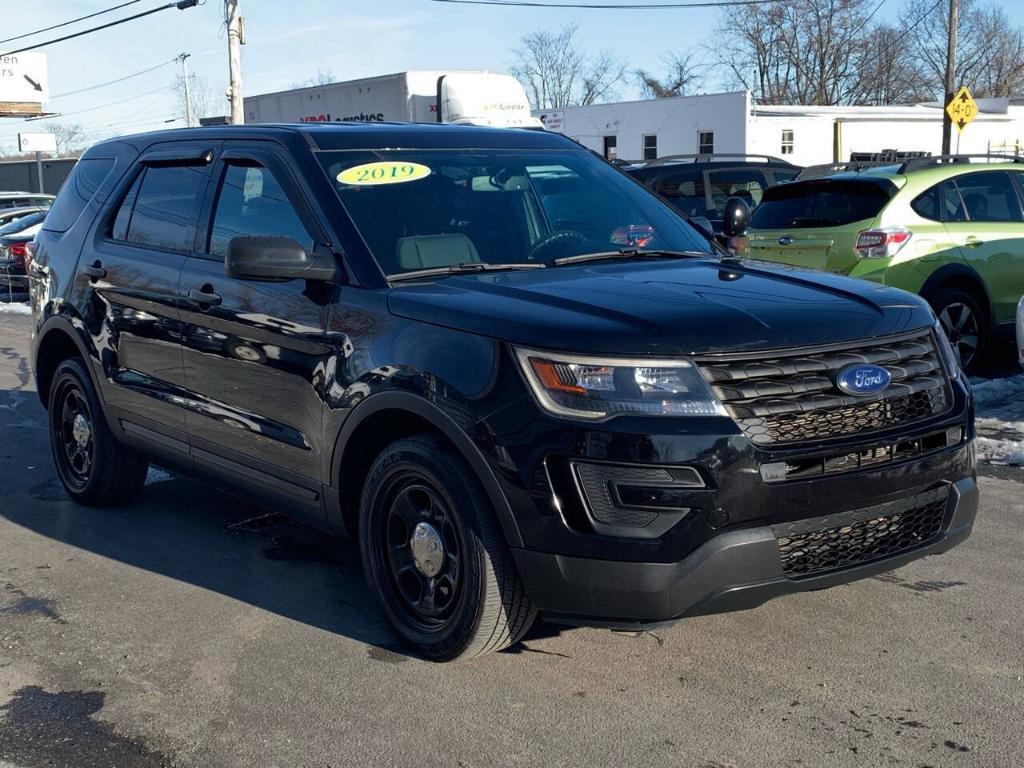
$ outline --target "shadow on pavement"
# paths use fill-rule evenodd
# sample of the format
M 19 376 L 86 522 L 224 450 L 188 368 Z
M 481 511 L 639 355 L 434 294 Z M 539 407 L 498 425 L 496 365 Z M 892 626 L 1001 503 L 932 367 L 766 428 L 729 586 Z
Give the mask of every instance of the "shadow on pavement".
M 151 470 L 150 481 L 140 499 L 129 507 L 97 509 L 79 506 L 68 499 L 52 467 L 44 411 L 32 390 L 0 390 L 0 434 L 7 436 L 0 450 L 4 472 L 4 497 L 0 505 L 0 517 L 62 543 L 234 598 L 265 610 L 399 654 L 405 653 L 385 622 L 365 587 L 357 544 L 346 539 L 328 535 L 196 481 Z M 559 630 L 539 623 L 526 640 L 557 634 Z M 523 651 L 522 642 L 509 651 Z

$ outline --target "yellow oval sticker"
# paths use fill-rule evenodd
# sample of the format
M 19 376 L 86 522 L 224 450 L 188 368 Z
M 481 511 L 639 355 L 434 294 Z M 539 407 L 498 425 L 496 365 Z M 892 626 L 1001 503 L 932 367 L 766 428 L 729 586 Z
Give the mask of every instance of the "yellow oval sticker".
M 339 173 L 336 178 L 340 183 L 348 185 L 377 185 L 403 183 L 422 179 L 431 174 L 431 169 L 427 166 L 418 163 L 391 161 L 381 161 L 354 166 Z

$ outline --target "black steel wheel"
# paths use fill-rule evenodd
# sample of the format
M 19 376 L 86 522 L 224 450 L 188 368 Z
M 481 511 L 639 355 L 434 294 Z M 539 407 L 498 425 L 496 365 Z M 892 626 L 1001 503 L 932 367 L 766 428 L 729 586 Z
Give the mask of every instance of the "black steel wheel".
M 135 452 L 130 452 L 116 441 L 107 426 L 99 399 L 81 360 L 75 358 L 61 362 L 55 371 L 47 401 L 52 452 L 56 471 L 67 493 L 76 501 L 84 505 L 101 506 L 128 503 L 142 491 L 148 469 L 148 460 Z
M 471 468 L 453 448 L 436 436 L 423 435 L 396 441 L 382 452 L 369 472 L 361 501 L 359 538 L 367 582 L 383 612 L 402 642 L 424 657 L 439 661 L 471 657 L 503 648 L 517 641 L 529 628 L 536 613 L 526 595 L 486 495 Z

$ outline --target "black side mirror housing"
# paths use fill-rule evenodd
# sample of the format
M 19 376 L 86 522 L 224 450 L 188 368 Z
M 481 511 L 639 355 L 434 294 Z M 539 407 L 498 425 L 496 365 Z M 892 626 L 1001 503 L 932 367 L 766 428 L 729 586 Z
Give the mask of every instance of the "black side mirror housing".
M 749 204 L 743 199 L 739 197 L 731 197 L 725 202 L 722 230 L 724 235 L 728 237 L 736 237 L 745 234 L 750 222 L 751 210 Z
M 340 273 L 333 253 L 326 249 L 316 249 L 309 254 L 302 245 L 292 238 L 276 236 L 236 236 L 229 241 L 225 257 L 225 271 L 228 276 L 244 280 L 267 281 L 285 281 L 299 279 L 318 281 L 335 281 Z

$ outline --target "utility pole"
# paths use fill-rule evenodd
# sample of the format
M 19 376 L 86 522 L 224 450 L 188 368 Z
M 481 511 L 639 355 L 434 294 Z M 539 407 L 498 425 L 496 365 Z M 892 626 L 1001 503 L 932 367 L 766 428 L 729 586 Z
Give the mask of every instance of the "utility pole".
M 186 127 L 194 127 L 194 118 L 192 109 L 187 61 L 191 54 L 182 52 L 176 59 L 181 63 L 182 71 L 183 94 L 185 113 Z
M 959 0 L 949 0 L 949 19 L 945 79 L 945 94 L 943 108 L 942 155 L 951 155 L 951 138 L 952 120 L 945 108 L 953 98 L 956 86 L 955 79 L 955 74 Z
M 225 0 L 225 20 L 227 31 L 229 62 L 229 81 L 228 94 L 230 102 L 230 123 L 237 125 L 244 124 L 243 93 L 241 66 L 241 47 L 244 43 L 244 23 L 238 8 L 238 0 Z

